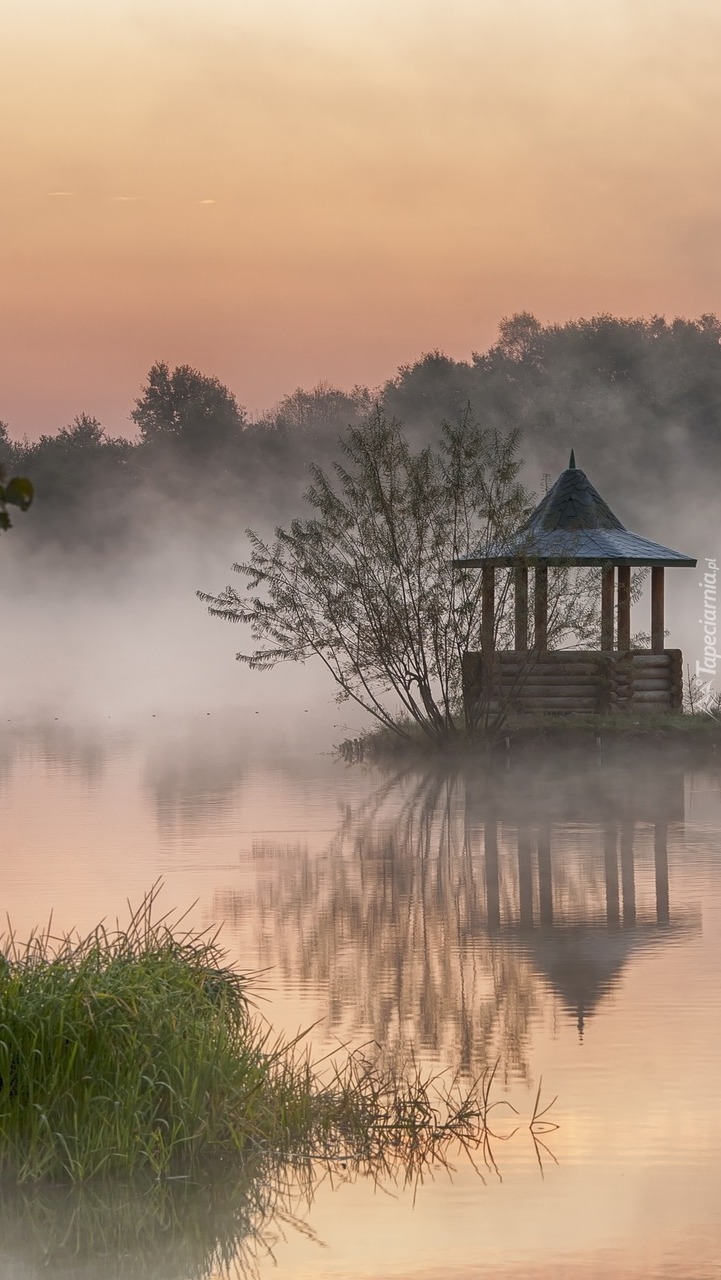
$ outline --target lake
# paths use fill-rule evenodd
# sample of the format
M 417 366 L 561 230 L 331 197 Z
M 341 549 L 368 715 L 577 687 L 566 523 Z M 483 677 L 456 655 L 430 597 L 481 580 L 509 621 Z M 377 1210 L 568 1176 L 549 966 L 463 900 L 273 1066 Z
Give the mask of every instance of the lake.
M 621 758 L 572 754 L 416 768 L 347 766 L 326 753 L 335 734 L 312 714 L 298 713 L 282 733 L 242 707 L 226 714 L 138 717 L 128 723 L 13 719 L 0 735 L 2 905 L 20 938 L 52 916 L 57 931 L 123 916 L 160 879 L 162 908 L 184 910 L 199 928 L 222 926 L 221 940 L 243 971 L 256 972 L 259 1008 L 276 1030 L 291 1036 L 306 1028 L 315 1057 L 366 1044 L 415 1055 L 430 1070 L 474 1076 L 497 1064 L 493 1097 L 515 1106 L 497 1109 L 488 1149 L 428 1172 L 420 1184 L 359 1176 L 351 1169 L 291 1175 L 278 1186 L 244 1185 L 172 1192 L 164 1200 L 56 1189 L 4 1195 L 0 1209 L 0 1276 L 9 1278 L 143 1276 L 183 1280 L 203 1274 L 308 1277 L 501 1277 L 506 1279 L 646 1277 L 692 1280 L 721 1276 L 721 769 L 640 751 Z M 540 1105 L 557 1128 L 528 1128 L 540 1085 Z

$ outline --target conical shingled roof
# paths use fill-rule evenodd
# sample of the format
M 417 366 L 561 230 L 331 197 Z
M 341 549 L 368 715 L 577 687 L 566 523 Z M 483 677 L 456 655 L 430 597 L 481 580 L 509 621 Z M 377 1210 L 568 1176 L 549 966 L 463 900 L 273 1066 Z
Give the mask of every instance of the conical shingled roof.
M 557 530 L 569 530 L 612 529 L 625 531 L 624 527 L 595 489 L 583 471 L 573 466 L 562 472 L 555 483 L 518 532 L 532 531 L 537 534 Z
M 652 565 L 694 567 L 696 559 L 628 531 L 590 482 L 584 472 L 575 466 L 575 458 L 572 452 L 571 462 L 529 517 L 507 544 L 492 546 L 486 551 L 463 557 L 455 562 L 459 567 L 480 567 L 484 565 L 507 567 L 515 564 L 574 565 L 587 566 L 607 564 L 642 566 Z

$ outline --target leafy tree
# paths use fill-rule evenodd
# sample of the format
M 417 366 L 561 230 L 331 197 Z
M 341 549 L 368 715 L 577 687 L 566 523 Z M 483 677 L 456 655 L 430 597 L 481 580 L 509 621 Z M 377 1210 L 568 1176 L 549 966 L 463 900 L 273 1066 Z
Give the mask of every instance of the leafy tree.
M 456 420 L 461 417 L 469 402 L 475 403 L 473 388 L 474 371 L 465 362 L 457 361 L 436 350 L 424 354 L 414 364 L 401 366 L 394 377 L 383 387 L 382 402 L 387 413 L 413 424 L 413 435 L 424 441 L 437 436 L 438 423 L 444 419 Z
M 15 459 L 15 447 L 9 436 L 9 431 L 6 423 L 0 420 L 0 466 L 4 467 L 6 471 L 11 468 Z
M 357 425 L 372 409 L 371 393 L 365 387 L 357 386 L 349 393 L 322 381 L 309 391 L 299 387 L 291 394 L 283 398 L 270 413 L 266 414 L 257 425 L 263 430 L 281 430 L 318 437 L 332 435 L 334 440 L 350 425 Z
M 478 726 L 472 709 L 462 707 L 461 660 L 465 650 L 481 648 L 481 578 L 478 572 L 454 568 L 455 558 L 509 537 L 528 511 L 529 496 L 519 482 L 518 433 L 504 435 L 481 428 L 468 411 L 456 425 L 444 424 L 439 445 L 413 452 L 397 420 L 388 420 L 379 408 L 364 425 L 353 429 L 341 443 L 344 461 L 335 465 L 335 482 L 318 466 L 312 468 L 313 482 L 305 495 L 314 514 L 276 530 L 275 542 L 267 543 L 250 529 L 251 560 L 233 566 L 246 580 L 246 596 L 230 585 L 218 597 L 199 592 L 213 616 L 249 624 L 258 648 L 236 656 L 255 670 L 271 669 L 277 662 L 320 658 L 339 687 L 339 700 L 352 699 L 401 738 L 409 736 L 402 719 L 409 718 L 432 740 L 442 741 Z M 564 611 L 551 602 L 556 636 L 580 621 L 594 626 L 583 590 Z M 503 606 L 511 577 L 501 573 L 495 643 L 509 643 Z
M 0 532 L 6 531 L 13 526 L 7 508 L 9 506 L 16 506 L 22 511 L 28 511 L 34 496 L 34 487 L 30 480 L 25 477 L 16 476 L 7 478 L 4 468 L 0 464 Z
M 102 544 L 111 530 L 116 531 L 122 504 L 118 491 L 126 479 L 123 470 L 133 447 L 127 440 L 108 437 L 98 419 L 83 412 L 75 417 L 72 423 L 53 434 L 43 434 L 37 442 L 25 445 L 22 450 L 22 464 L 30 470 L 43 494 L 43 522 L 45 526 L 61 526 L 65 537 L 82 541 L 87 537 Z
M 721 322 L 711 314 L 692 319 L 658 317 L 625 319 L 605 314 L 548 326 L 526 311 L 501 320 L 497 339 L 487 350 L 474 354 L 470 364 L 434 352 L 403 368 L 383 387 L 382 400 L 387 410 L 421 427 L 426 434 L 444 416 L 456 417 L 459 406 L 470 402 L 483 421 L 503 432 L 515 427 L 523 432 L 524 451 L 535 463 L 554 471 L 552 457 L 560 464 L 574 443 L 600 484 L 612 486 L 616 494 L 638 496 L 638 471 L 647 466 L 652 449 L 655 471 L 671 477 L 694 456 L 704 468 L 719 463 L 721 446 L 717 425 L 721 385 Z
M 63 483 L 68 476 L 72 483 L 80 479 L 85 469 L 90 466 L 101 466 L 110 459 L 126 459 L 132 447 L 126 439 L 108 437 L 98 418 L 82 412 L 74 418 L 71 424 L 52 434 L 44 433 L 34 445 L 26 443 L 19 448 L 23 458 L 32 460 L 33 467 L 47 470 L 49 480 L 53 475 Z
M 365 388 L 358 386 L 347 392 L 323 382 L 308 391 L 300 387 L 247 427 L 244 433 L 244 475 L 252 474 L 263 482 L 272 476 L 272 488 L 279 505 L 284 507 L 296 500 L 307 484 L 307 468 L 310 459 L 317 461 L 331 451 L 335 454 L 338 438 L 351 426 L 359 425 L 367 416 L 373 404 L 371 393 Z
M 516 363 L 525 362 L 534 364 L 538 362 L 543 345 L 544 331 L 543 326 L 531 312 L 522 312 L 502 319 L 499 325 L 499 336 L 494 350 L 501 357 Z
M 194 452 L 214 450 L 235 440 L 245 425 L 245 417 L 233 394 L 217 377 L 204 375 L 188 365 L 178 366 L 171 372 L 167 362 L 161 361 L 153 365 L 140 395 L 130 416 L 139 428 L 141 441 L 145 444 L 172 443 L 183 445 Z

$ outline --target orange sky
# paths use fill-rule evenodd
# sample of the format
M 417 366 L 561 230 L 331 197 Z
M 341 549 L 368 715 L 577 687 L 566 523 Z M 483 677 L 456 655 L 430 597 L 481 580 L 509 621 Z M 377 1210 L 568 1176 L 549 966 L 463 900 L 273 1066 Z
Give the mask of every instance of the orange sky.
M 253 412 L 266 407 L 299 384 L 379 382 L 424 350 L 439 347 L 460 357 L 489 344 L 500 316 L 525 307 L 547 320 L 599 312 L 689 314 L 721 309 L 721 134 L 721 5 L 711 0 L 302 0 L 5 0 L 0 57 L 0 414 L 15 435 L 58 429 L 80 411 L 95 413 L 113 433 L 128 430 L 127 414 L 151 361 L 188 362 L 225 380 Z

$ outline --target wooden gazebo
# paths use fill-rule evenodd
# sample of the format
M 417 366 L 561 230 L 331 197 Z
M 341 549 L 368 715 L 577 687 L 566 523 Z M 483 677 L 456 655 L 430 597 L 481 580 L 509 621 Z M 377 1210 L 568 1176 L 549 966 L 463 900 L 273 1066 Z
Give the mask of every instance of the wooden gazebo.
M 629 710 L 649 704 L 656 709 L 681 709 L 683 684 L 682 651 L 664 648 L 664 572 L 666 567 L 696 567 L 697 560 L 627 530 L 576 465 L 573 451 L 568 466 L 509 543 L 461 558 L 458 567 L 482 569 L 481 652 L 464 655 L 464 697 L 475 703 L 482 694 L 494 703 L 509 702 L 516 710 L 602 712 L 613 709 Z M 601 567 L 601 633 L 599 650 L 548 650 L 548 572 L 553 567 Z M 651 567 L 651 646 L 649 650 L 631 649 L 631 567 Z M 495 569 L 513 569 L 514 597 L 514 650 L 495 650 Z M 529 571 L 534 570 L 533 635 L 529 638 Z

